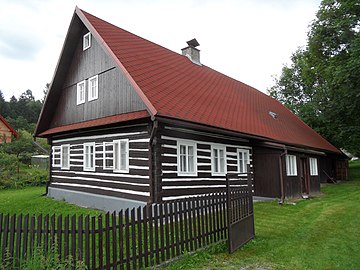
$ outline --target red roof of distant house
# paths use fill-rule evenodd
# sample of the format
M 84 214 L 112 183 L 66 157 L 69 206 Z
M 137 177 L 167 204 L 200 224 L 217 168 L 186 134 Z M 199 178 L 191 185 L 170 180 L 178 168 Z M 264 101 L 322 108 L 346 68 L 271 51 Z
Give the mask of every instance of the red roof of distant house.
M 140 111 L 117 115 L 86 121 L 68 125 L 52 128 L 47 130 L 39 135 L 40 136 L 44 136 L 52 134 L 61 133 L 61 132 L 77 130 L 82 129 L 98 126 L 102 126 L 107 125 L 114 124 L 131 120 L 140 119 L 144 118 L 149 117 L 148 111 L 144 110 Z
M 304 123 L 279 102 L 263 93 L 241 82 L 229 77 L 206 66 L 195 64 L 185 56 L 181 55 L 126 31 L 81 10 L 76 8 L 75 13 L 89 30 L 97 41 L 125 74 L 147 107 L 149 113 L 153 116 L 163 116 L 197 123 L 256 136 L 288 144 L 313 148 L 339 153 L 338 149 L 332 145 Z M 42 132 L 41 135 L 65 131 L 65 126 Z M 99 124 L 101 119 L 85 122 L 94 126 Z M 66 127 L 71 128 L 78 127 L 79 123 Z M 277 117 L 273 118 L 268 112 L 275 113 Z
M 5 119 L 5 118 L 0 115 L 0 121 L 4 123 L 5 125 L 10 131 L 14 136 L 16 138 L 18 138 L 18 134 Z

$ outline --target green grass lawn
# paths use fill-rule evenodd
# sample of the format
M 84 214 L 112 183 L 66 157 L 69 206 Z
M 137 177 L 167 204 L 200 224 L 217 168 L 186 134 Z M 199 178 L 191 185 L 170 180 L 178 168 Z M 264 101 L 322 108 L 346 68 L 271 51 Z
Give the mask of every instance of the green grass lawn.
M 264 269 L 360 269 L 360 162 L 351 162 L 350 181 L 337 184 L 329 184 L 322 187 L 323 195 L 312 199 L 299 201 L 294 205 L 287 204 L 280 207 L 276 202 L 270 203 L 255 203 L 255 223 L 256 235 L 255 239 L 233 254 L 228 255 L 225 243 L 216 244 L 202 251 L 197 252 L 192 255 L 185 255 L 179 260 L 167 265 L 165 269 Z M 0 191 L 0 213 L 47 214 L 87 214 L 96 215 L 104 212 L 91 209 L 82 208 L 41 196 L 45 191 L 45 187 L 32 187 L 19 190 L 6 190 Z
M 21 213 L 26 214 L 57 214 L 69 215 L 80 214 L 86 215 L 88 214 L 93 215 L 97 215 L 104 212 L 91 209 L 83 208 L 61 201 L 54 200 L 41 195 L 45 193 L 45 187 L 29 187 L 22 189 L 16 189 L 4 190 L 0 191 L 0 212 L 5 214 L 9 213 L 12 214 L 16 213 L 17 214 Z
M 167 266 L 166 269 L 301 269 L 360 269 L 360 162 L 352 163 L 350 173 L 351 181 L 337 184 L 328 184 L 321 188 L 324 195 L 308 200 L 302 200 L 293 205 L 287 205 L 279 206 L 276 202 L 270 203 L 255 203 L 255 225 L 256 235 L 255 239 L 234 253 L 229 256 L 225 244 L 219 244 L 205 250 L 189 255 Z

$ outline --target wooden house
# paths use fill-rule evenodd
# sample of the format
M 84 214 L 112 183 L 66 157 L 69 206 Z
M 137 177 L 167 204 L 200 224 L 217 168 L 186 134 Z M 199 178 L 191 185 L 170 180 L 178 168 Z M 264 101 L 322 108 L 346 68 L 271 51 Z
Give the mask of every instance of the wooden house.
M 18 136 L 18 134 L 10 125 L 5 119 L 5 118 L 0 115 L 0 144 L 4 143 L 2 142 L 11 143 L 12 139 L 12 135 L 15 138 L 19 137 Z
M 39 137 L 46 137 L 52 148 L 50 170 L 49 196 L 96 208 L 115 209 L 195 195 L 216 192 L 223 189 L 226 173 L 246 173 L 247 163 L 253 167 L 255 195 L 283 198 L 319 192 L 323 166 L 330 174 L 336 159 L 341 156 L 341 152 L 304 123 L 276 100 L 249 86 L 214 70 L 201 63 L 197 40 L 190 40 L 181 55 L 124 30 L 81 10 L 76 7 L 65 41 L 49 92 L 38 122 L 35 135 Z

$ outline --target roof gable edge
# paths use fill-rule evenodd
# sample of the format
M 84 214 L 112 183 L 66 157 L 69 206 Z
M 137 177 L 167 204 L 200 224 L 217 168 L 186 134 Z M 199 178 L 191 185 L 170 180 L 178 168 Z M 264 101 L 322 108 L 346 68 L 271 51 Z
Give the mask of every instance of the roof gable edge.
M 52 79 L 49 86 L 47 95 L 46 96 L 39 116 L 38 119 L 34 133 L 34 137 L 35 137 L 40 133 L 44 131 L 45 130 L 41 130 L 41 126 L 44 116 L 44 114 L 47 108 L 47 104 L 49 99 L 50 99 L 50 95 L 52 91 L 54 84 L 56 84 L 56 78 L 59 72 L 60 68 L 62 64 L 63 56 L 66 51 L 68 43 L 69 37 L 70 39 L 71 34 L 70 34 L 72 26 L 76 23 L 75 22 L 76 15 L 74 11 L 71 21 L 69 25 L 63 45 L 56 66 L 55 70 L 53 74 Z
M 5 125 L 8 129 L 9 127 L 10 132 L 14 135 L 15 138 L 18 138 L 18 134 L 14 128 L 12 128 L 12 126 L 6 121 L 4 117 L 0 115 L 0 121 L 2 121 Z

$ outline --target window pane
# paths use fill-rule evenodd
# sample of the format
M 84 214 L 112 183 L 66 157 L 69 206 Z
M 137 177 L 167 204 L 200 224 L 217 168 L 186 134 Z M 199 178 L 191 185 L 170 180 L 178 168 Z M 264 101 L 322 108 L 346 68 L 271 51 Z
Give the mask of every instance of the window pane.
M 120 143 L 116 142 L 114 144 L 114 168 L 115 170 L 119 170 L 120 166 L 119 161 L 119 144 Z
M 120 160 L 120 169 L 122 170 L 126 170 L 127 168 L 127 151 L 126 147 L 127 143 L 124 141 L 123 140 L 120 144 L 120 155 L 121 153 Z
M 238 154 L 239 164 L 239 172 L 242 173 L 244 172 L 244 163 L 243 152 L 239 152 Z
M 186 154 L 186 146 L 184 145 L 180 145 L 180 154 L 184 154 L 182 155 Z
M 81 84 L 80 87 L 80 99 L 82 102 L 85 98 L 84 84 Z
M 180 170 L 181 172 L 185 172 L 187 171 L 186 164 L 186 146 L 184 145 L 180 145 Z
M 188 146 L 188 172 L 192 172 L 196 171 L 194 169 L 194 147 L 192 146 Z
M 214 171 L 215 173 L 219 172 L 219 166 L 218 153 L 218 149 L 215 149 L 214 147 L 213 152 L 213 161 Z
M 221 173 L 225 172 L 225 156 L 224 151 L 225 150 L 221 149 L 219 151 L 219 159 L 220 163 L 219 166 L 219 170 Z
M 89 156 L 90 162 L 90 168 L 93 168 L 94 166 L 94 148 L 93 146 L 89 146 L 90 152 Z
M 182 154 L 184 155 L 180 155 L 180 171 L 182 172 L 186 172 L 186 155 Z

